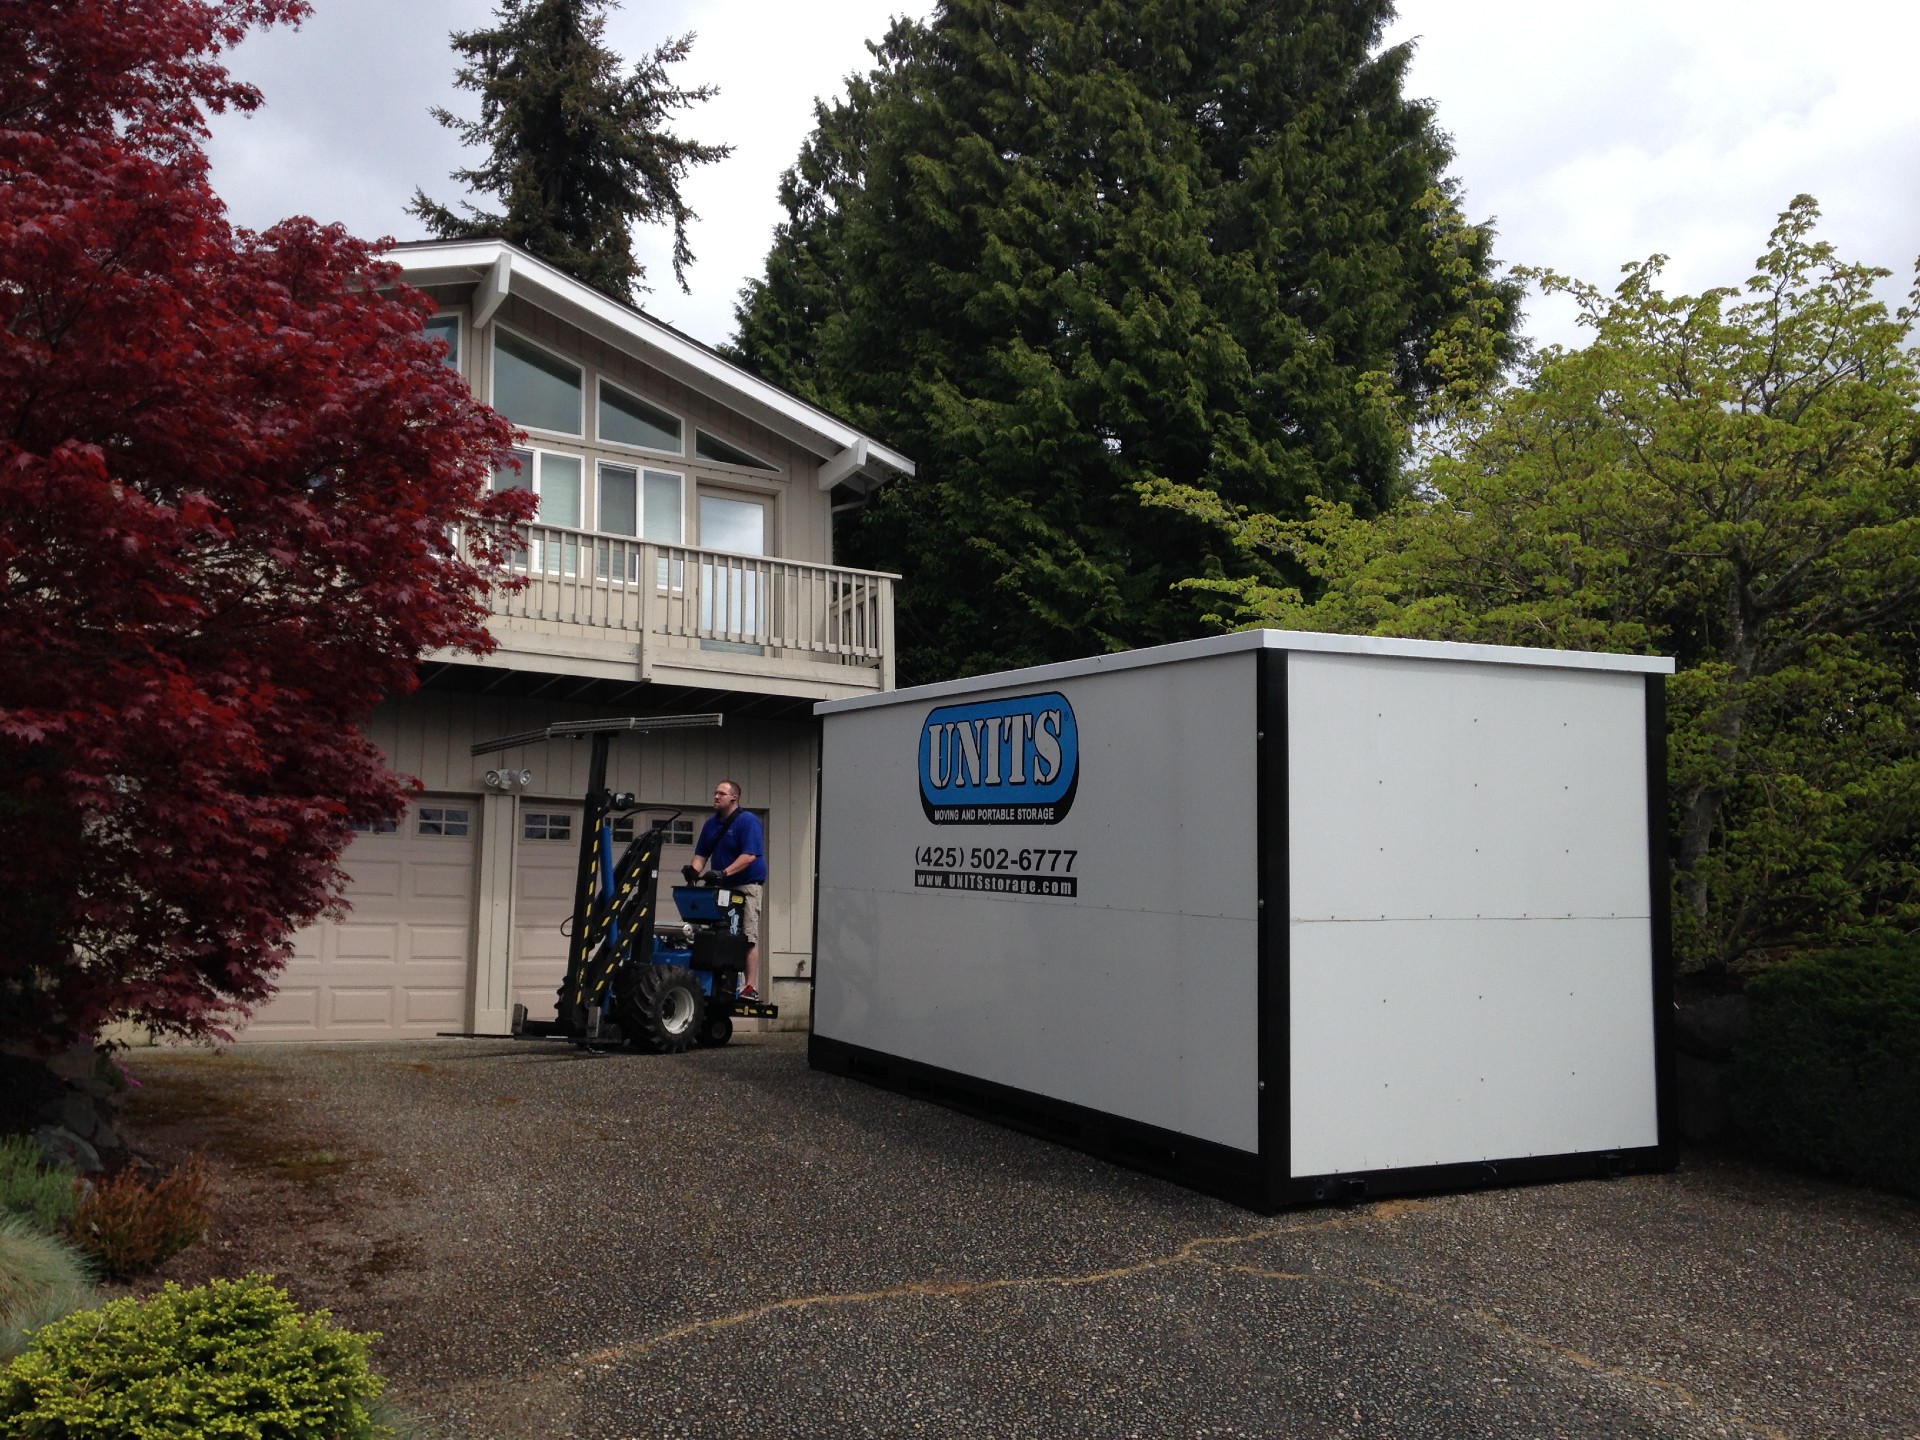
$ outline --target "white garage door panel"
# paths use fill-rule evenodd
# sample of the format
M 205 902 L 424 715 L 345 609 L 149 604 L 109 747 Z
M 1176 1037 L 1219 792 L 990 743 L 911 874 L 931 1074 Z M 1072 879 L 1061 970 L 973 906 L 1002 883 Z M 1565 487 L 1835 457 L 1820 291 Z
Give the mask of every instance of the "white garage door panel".
M 404 1023 L 411 1029 L 428 1029 L 436 1032 L 457 1027 L 464 1023 L 467 990 L 463 987 L 435 990 L 410 987 L 402 995 L 405 1008 Z
M 472 892 L 472 872 L 470 846 L 467 854 L 458 861 L 430 863 L 416 862 L 410 871 L 411 893 L 415 899 L 468 899 Z M 455 843 L 442 838 L 435 843 L 444 844 Z
M 368 924 L 349 921 L 334 926 L 334 945 L 332 958 L 338 961 L 363 961 L 392 962 L 399 956 L 400 928 L 399 923 L 381 924 Z M 348 892 L 357 910 L 383 897 L 358 896 Z
M 280 980 L 280 991 L 238 1035 L 242 1041 L 371 1039 L 430 1034 L 461 1027 L 466 1019 L 479 804 L 468 800 L 429 798 L 421 802 L 445 823 L 446 811 L 466 811 L 467 835 L 422 834 L 418 806 L 391 833 L 358 835 L 344 857 L 350 909 L 345 918 L 312 926 L 295 936 L 293 957 Z
M 329 1023 L 338 1026 L 388 1026 L 392 1020 L 393 988 L 389 986 L 354 988 L 335 986 L 329 989 L 330 1009 Z
M 316 1025 L 319 1012 L 319 989 L 313 985 L 283 985 L 275 997 L 251 1022 L 238 1038 L 245 1039 L 287 1038 L 260 1032 L 275 1031 L 311 1031 Z
M 556 1014 L 556 993 L 566 969 L 569 940 L 560 928 L 570 917 L 579 856 L 580 807 L 528 799 L 521 805 L 521 834 L 516 843 L 516 890 L 510 1003 L 525 1005 L 531 1019 L 552 1019 Z M 566 817 L 565 839 L 527 839 L 530 817 Z
M 295 1040 L 316 1038 L 320 1033 L 328 941 L 325 923 L 302 933 L 301 942 L 297 942 L 295 956 L 276 979 L 277 994 L 257 1010 L 254 1016 L 235 1032 L 237 1041 Z M 310 949 L 311 958 L 302 958 L 301 949 Z
M 402 867 L 398 860 L 380 861 L 369 859 L 356 860 L 349 851 L 347 870 L 351 876 L 354 893 L 361 897 L 396 897 L 401 893 Z M 391 840 L 389 836 L 362 836 L 357 839 L 356 846 Z
M 407 958 L 418 966 L 441 962 L 446 962 L 465 969 L 468 931 L 465 926 L 445 926 L 415 925 L 407 928 Z

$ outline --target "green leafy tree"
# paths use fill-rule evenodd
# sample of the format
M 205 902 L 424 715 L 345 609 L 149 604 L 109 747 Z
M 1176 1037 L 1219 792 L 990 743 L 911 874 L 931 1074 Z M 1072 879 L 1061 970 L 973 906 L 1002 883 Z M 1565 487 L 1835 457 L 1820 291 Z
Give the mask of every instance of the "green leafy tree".
M 1517 294 L 1488 279 L 1490 232 L 1461 222 L 1444 173 L 1451 153 L 1428 108 L 1402 96 L 1408 49 L 1379 46 L 1388 0 L 945 0 L 929 22 L 897 21 L 844 101 L 826 107 L 781 192 L 786 214 L 762 276 L 742 294 L 737 352 L 746 364 L 881 434 L 917 460 L 918 475 L 891 485 L 847 527 L 840 550 L 852 560 L 906 573 L 898 614 L 902 677 L 920 680 L 1187 637 L 1204 607 L 1174 583 L 1205 570 L 1275 577 L 1268 557 L 1236 551 L 1208 519 L 1144 505 L 1140 487 L 1162 482 L 1198 488 L 1230 504 L 1298 514 L 1310 495 L 1341 499 L 1367 512 L 1396 495 L 1409 429 L 1448 375 L 1496 371 Z
M 1245 548 L 1295 557 L 1313 576 L 1314 593 L 1242 580 L 1196 579 L 1223 619 L 1296 628 L 1672 655 L 1670 772 L 1677 942 L 1684 964 L 1717 966 L 1920 927 L 1920 358 L 1908 342 L 1914 311 L 1889 314 L 1872 290 L 1889 272 L 1843 261 L 1813 234 L 1818 208 L 1802 195 L 1783 216 L 1746 287 L 1671 298 L 1656 287 L 1663 256 L 1630 267 L 1613 295 L 1551 274 L 1534 277 L 1577 300 L 1594 338 L 1583 350 L 1547 349 L 1512 386 L 1460 411 L 1432 449 L 1415 496 L 1375 520 L 1326 502 L 1305 522 L 1223 509 L 1216 496 L 1161 487 L 1157 501 L 1234 525 Z
M 469 122 L 439 107 L 431 113 L 469 145 L 488 148 L 486 162 L 452 174 L 472 191 L 498 197 L 505 208 L 497 215 L 463 202 L 460 214 L 417 192 L 409 209 L 439 238 L 498 237 L 524 247 L 624 303 L 643 285 L 645 269 L 632 255 L 630 227 L 670 220 L 674 233 L 673 266 L 682 289 L 693 257 L 685 231 L 695 216 L 681 196 L 681 182 L 693 167 L 723 159 L 732 149 L 679 138 L 666 128 L 673 113 L 712 97 L 715 87 L 679 88 L 668 80 L 667 68 L 687 58 L 694 37 L 690 34 L 666 41 L 623 76 L 622 61 L 602 44 L 606 12 L 616 0 L 501 0 L 494 28 L 454 33 L 451 43 L 467 62 L 456 71 L 456 84 L 480 95 L 480 119 Z

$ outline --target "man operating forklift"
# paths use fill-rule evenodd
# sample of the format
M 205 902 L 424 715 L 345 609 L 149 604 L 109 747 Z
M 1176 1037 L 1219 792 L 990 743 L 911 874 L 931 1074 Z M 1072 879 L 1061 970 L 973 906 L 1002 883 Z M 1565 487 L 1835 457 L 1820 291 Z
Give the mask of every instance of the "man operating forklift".
M 697 841 L 694 862 L 685 871 L 690 884 L 696 876 L 707 883 L 721 885 L 743 896 L 742 928 L 748 943 L 745 984 L 738 998 L 756 1004 L 761 1001 L 759 966 L 763 889 L 767 876 L 765 834 L 758 816 L 741 808 L 742 789 L 737 781 L 724 778 L 716 784 L 713 796 L 715 814 L 706 822 Z

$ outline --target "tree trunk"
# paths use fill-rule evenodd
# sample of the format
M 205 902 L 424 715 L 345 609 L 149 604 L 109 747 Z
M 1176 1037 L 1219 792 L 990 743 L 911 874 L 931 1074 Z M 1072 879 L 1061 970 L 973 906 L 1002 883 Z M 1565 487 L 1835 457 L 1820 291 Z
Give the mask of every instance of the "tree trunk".
M 1756 669 L 1758 656 L 1757 627 L 1746 569 L 1736 560 L 1726 605 L 1727 635 L 1720 654 L 1732 672 L 1718 718 L 1704 727 L 1713 738 L 1714 775 L 1730 778 L 1735 773 L 1747 706 L 1747 691 Z M 1728 791 L 1722 783 L 1707 783 L 1686 794 L 1676 865 L 1681 897 L 1704 933 L 1713 902 L 1701 864 L 1711 849 Z M 1746 947 L 1735 935 L 1727 934 L 1713 937 L 1713 952 L 1706 963 L 1722 966 L 1736 958 Z

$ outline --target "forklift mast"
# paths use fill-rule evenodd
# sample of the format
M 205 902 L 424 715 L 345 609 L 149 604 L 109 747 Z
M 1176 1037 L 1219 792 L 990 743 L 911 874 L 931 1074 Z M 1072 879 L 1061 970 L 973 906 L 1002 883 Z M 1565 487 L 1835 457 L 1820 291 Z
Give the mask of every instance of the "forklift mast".
M 778 1018 L 777 1006 L 736 998 L 733 988 L 748 948 L 739 928 L 739 895 L 675 888 L 675 902 L 694 937 L 682 943 L 655 936 L 661 855 L 677 811 L 638 834 L 616 858 L 614 823 L 639 811 L 633 794 L 613 792 L 607 784 L 610 743 L 617 733 L 719 726 L 724 717 L 712 714 L 563 723 L 473 746 L 475 756 L 542 741 L 566 738 L 591 740 L 565 975 L 556 994 L 556 1018 L 552 1022 L 528 1018 L 524 1006 L 515 1005 L 514 1034 L 559 1036 L 590 1045 L 607 1037 L 602 1018 L 612 1015 L 624 1037 L 642 1048 L 673 1053 L 693 1044 L 725 1045 L 735 1017 Z

